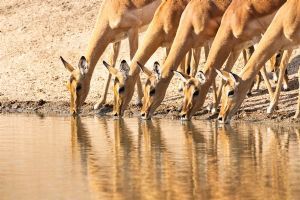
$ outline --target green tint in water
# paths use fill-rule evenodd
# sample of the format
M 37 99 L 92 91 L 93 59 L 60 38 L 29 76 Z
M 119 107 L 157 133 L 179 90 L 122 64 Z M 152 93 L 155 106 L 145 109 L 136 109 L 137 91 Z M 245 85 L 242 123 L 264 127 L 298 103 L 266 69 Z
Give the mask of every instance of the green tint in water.
M 0 193 L 1 199 L 297 199 L 300 195 L 300 128 L 240 123 L 224 127 L 218 127 L 215 123 L 196 121 L 185 123 L 167 120 L 154 120 L 150 122 L 144 122 L 137 119 L 118 120 L 95 118 L 83 118 L 79 119 L 50 117 L 42 118 L 30 116 L 0 116 Z

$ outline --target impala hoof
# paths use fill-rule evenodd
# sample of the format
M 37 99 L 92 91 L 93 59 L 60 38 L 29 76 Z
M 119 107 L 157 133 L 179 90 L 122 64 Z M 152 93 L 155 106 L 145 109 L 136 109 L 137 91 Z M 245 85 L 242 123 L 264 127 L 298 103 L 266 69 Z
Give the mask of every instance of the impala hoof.
M 183 92 L 184 85 L 181 81 L 180 84 L 178 86 L 178 92 Z
M 213 104 L 210 104 L 206 107 L 207 111 L 211 112 L 209 111 L 211 111 L 213 106 L 211 105 Z
M 283 87 L 283 91 L 289 91 L 289 89 L 288 85 L 284 84 Z
M 272 114 L 274 110 L 273 106 L 271 104 L 267 109 L 267 114 Z
M 259 91 L 260 89 L 260 85 L 255 85 L 254 87 L 254 91 Z
M 211 111 L 212 116 L 213 115 L 217 113 L 217 109 L 216 108 L 212 108 Z
M 267 109 L 267 114 L 272 114 L 274 111 L 275 110 L 279 109 L 278 108 L 278 106 L 275 106 L 272 102 Z
M 103 101 L 100 101 L 94 105 L 94 110 L 97 110 L 101 108 L 105 103 L 105 101 L 101 100 Z
M 213 104 L 211 104 L 206 107 L 206 108 L 208 111 L 209 112 L 214 115 L 215 114 L 217 113 L 217 108 L 215 108 Z
M 296 113 L 293 117 L 293 119 L 299 119 L 300 117 L 300 112 L 296 112 Z

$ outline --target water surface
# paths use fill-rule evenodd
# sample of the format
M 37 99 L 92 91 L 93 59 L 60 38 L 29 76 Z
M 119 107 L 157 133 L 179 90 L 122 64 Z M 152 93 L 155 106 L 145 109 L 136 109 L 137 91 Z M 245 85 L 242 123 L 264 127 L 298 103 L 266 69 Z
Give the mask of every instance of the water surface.
M 156 120 L 145 122 L 135 118 L 131 119 L 118 120 L 98 118 L 46 117 L 15 115 L 0 115 L 0 199 L 122 199 L 298 199 L 300 195 L 300 128 L 287 126 L 282 127 L 275 124 L 257 124 L 237 123 L 230 126 L 218 127 L 217 123 L 205 121 L 194 121 L 185 123 L 169 120 Z

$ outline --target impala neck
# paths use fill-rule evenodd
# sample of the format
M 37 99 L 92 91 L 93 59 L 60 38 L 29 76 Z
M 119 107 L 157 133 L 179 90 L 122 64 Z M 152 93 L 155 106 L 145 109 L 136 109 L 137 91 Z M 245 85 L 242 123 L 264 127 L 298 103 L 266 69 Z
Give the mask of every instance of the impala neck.
M 88 72 L 86 76 L 87 80 L 90 81 L 92 77 L 93 72 L 98 61 L 100 57 L 103 53 L 110 42 L 111 40 L 111 36 L 113 35 L 112 31 L 109 26 L 108 22 L 99 15 L 96 22 L 96 25 L 93 31 L 92 35 L 85 53 L 86 58 L 89 64 L 89 67 Z
M 265 63 L 270 59 L 273 54 L 275 54 L 277 49 L 281 49 L 274 44 L 271 44 L 270 46 L 270 42 L 274 43 L 276 43 L 265 38 L 263 38 L 260 42 L 255 51 L 241 73 L 241 76 L 242 80 L 246 82 L 251 81 L 253 80 L 255 76 L 260 70 Z
M 187 40 L 188 34 L 183 34 L 183 36 L 180 36 L 180 39 L 175 38 L 175 39 L 173 40 L 177 42 L 174 42 L 167 58 L 163 66 L 162 71 L 162 77 L 166 79 L 172 78 L 173 74 L 172 70 L 177 70 L 178 67 L 180 63 L 187 53 L 192 46 L 191 41 L 189 40 Z

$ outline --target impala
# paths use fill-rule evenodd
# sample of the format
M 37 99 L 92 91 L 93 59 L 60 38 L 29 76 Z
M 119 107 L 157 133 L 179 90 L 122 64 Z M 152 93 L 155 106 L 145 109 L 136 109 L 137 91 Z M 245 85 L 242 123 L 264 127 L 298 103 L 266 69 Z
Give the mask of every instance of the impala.
M 188 51 L 192 48 L 198 48 L 207 44 L 213 39 L 218 29 L 223 14 L 231 1 L 229 0 L 220 1 L 214 0 L 191 0 L 189 3 L 183 13 L 179 23 L 178 29 L 169 53 L 161 71 L 160 76 L 156 76 L 156 81 L 148 79 L 144 87 L 144 92 L 143 105 L 141 113 L 143 119 L 149 119 L 155 110 L 161 103 L 165 95 L 168 86 L 173 76 L 173 71 L 177 69 L 178 66 Z M 139 60 L 143 65 L 143 60 Z
M 217 72 L 227 81 L 223 91 L 221 110 L 218 119 L 221 123 L 229 123 L 232 116 L 238 109 L 245 97 L 247 89 L 249 89 L 251 81 L 260 69 L 263 63 L 264 63 L 277 51 L 281 49 L 287 49 L 291 51 L 300 44 L 300 0 L 289 0 L 281 7 L 259 43 L 257 48 L 242 72 L 241 72 L 240 76 L 222 71 Z M 298 96 L 298 104 L 294 118 L 300 118 L 300 99 Z M 297 74 L 300 75 L 300 68 Z
M 152 20 L 145 34 L 144 40 L 139 47 L 131 62 L 126 78 L 119 79 L 115 79 L 114 88 L 114 111 L 113 116 L 119 117 L 123 115 L 124 111 L 127 107 L 132 98 L 134 91 L 134 86 L 139 77 L 140 67 L 138 64 L 138 61 L 143 66 L 147 61 L 159 47 L 166 47 L 167 56 L 176 33 L 179 24 L 180 18 L 186 6 L 191 0 L 179 0 L 175 1 L 171 0 L 172 1 L 163 1 L 156 11 Z M 187 54 L 187 59 L 182 59 L 181 62 L 180 68 L 183 73 L 188 71 L 192 74 L 196 72 L 199 61 L 200 55 L 200 49 L 194 49 L 188 55 Z M 191 64 L 190 69 L 187 69 L 188 64 L 191 60 Z M 128 65 L 126 62 L 122 64 Z M 115 73 L 110 71 L 111 74 Z
M 183 88 L 184 98 L 183 105 L 183 109 L 187 111 L 191 109 L 193 101 L 197 101 L 194 98 L 196 93 L 198 94 L 206 80 L 206 78 L 203 72 L 199 71 L 197 77 L 192 77 L 187 74 L 178 71 L 174 71 L 185 84 L 185 87 Z M 282 71 L 285 72 L 284 68 L 281 66 L 286 66 L 287 61 L 282 59 L 282 51 L 277 52 L 279 53 L 274 54 L 270 60 L 270 70 L 274 71 L 280 68 L 280 76 L 282 73 Z M 214 100 L 215 101 L 213 106 L 209 106 L 212 107 L 212 113 L 214 114 L 217 110 L 222 93 L 223 85 L 226 83 L 224 79 L 219 87 L 218 91 Z M 250 48 L 243 50 L 244 62 L 245 66 L 250 58 L 254 51 L 254 47 L 252 45 Z M 250 88 L 247 94 L 251 95 L 250 94 L 255 83 L 256 84 L 255 89 L 258 91 L 261 80 L 261 75 L 260 73 L 256 76 L 256 80 L 252 83 Z M 184 113 L 184 111 L 181 114 L 182 120 L 186 120 L 190 119 L 186 116 L 192 117 L 189 113 Z M 276 90 L 274 96 L 276 97 L 279 92 L 277 91 L 281 82 L 278 82 Z M 262 74 L 267 79 L 265 70 Z M 284 59 L 289 59 L 284 53 Z M 271 97 L 274 93 L 269 93 Z M 285 53 L 290 51 L 284 51 Z M 272 87 L 269 85 L 270 89 Z M 286 73 L 283 74 L 286 76 Z M 267 84 L 268 86 L 268 81 Z
M 130 46 L 130 54 L 131 59 L 135 53 L 138 46 L 138 32 L 142 30 L 143 27 L 149 24 L 153 17 L 154 12 L 162 1 L 160 0 L 111 0 L 103 2 L 102 8 L 98 15 L 95 27 L 84 56 L 82 56 L 77 67 L 75 68 L 61 57 L 61 59 L 64 65 L 71 73 L 70 79 L 67 84 L 67 87 L 71 94 L 71 98 L 70 107 L 71 113 L 76 114 L 78 113 L 79 109 L 84 102 L 89 92 L 90 84 L 94 69 L 100 57 L 110 43 L 113 43 L 113 51 L 110 57 L 110 62 L 114 67 L 120 48 L 120 40 L 128 37 Z M 95 109 L 101 106 L 106 101 L 107 91 L 112 76 L 109 74 L 104 92 L 100 101 L 95 105 Z M 140 100 L 142 97 L 142 93 L 140 81 L 138 81 L 138 95 Z
M 182 119 L 187 120 L 191 118 L 203 105 L 210 86 L 214 80 L 216 75 L 215 69 L 220 69 L 227 58 L 228 60 L 224 69 L 230 71 L 242 49 L 246 48 L 259 40 L 262 33 L 264 33 L 279 8 L 284 4 L 285 0 L 263 1 L 250 0 L 246 1 L 238 0 L 233 0 L 223 16 L 221 23 L 211 47 L 207 61 L 204 67 L 203 73 L 200 77 L 204 77 L 201 83 L 196 86 L 191 87 L 190 93 L 197 93 L 185 102 L 181 113 Z M 262 74 L 270 94 L 273 94 L 268 80 L 264 72 Z M 198 88 L 194 92 L 193 88 Z

